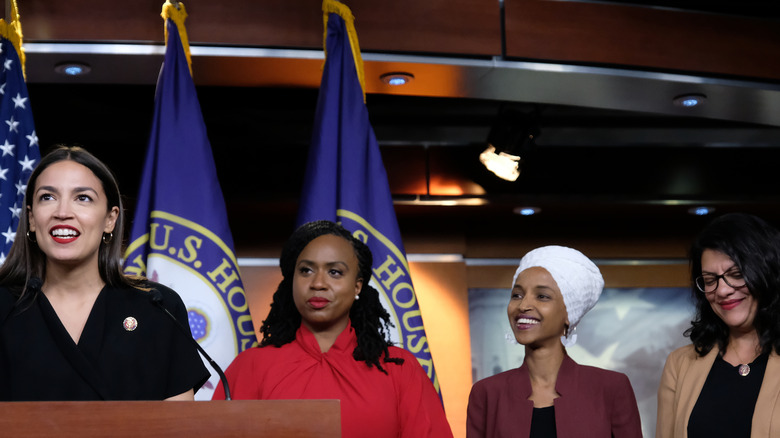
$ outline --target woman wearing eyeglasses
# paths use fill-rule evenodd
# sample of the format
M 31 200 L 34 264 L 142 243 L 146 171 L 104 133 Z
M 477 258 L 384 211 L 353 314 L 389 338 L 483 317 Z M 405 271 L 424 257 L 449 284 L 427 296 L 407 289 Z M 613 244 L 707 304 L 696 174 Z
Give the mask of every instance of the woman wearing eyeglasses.
M 780 232 L 758 217 L 745 214 L 728 214 L 714 220 L 696 237 L 691 249 L 691 274 L 697 314 L 685 334 L 691 338 L 692 344 L 676 350 L 667 358 L 658 392 L 657 438 L 680 437 L 780 437 L 780 285 Z

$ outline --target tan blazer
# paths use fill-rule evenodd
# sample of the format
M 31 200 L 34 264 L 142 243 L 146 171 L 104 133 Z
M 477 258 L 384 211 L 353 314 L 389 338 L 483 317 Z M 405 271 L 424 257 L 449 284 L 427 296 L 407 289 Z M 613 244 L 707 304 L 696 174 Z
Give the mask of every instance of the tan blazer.
M 656 438 L 687 438 L 687 428 L 690 415 L 712 366 L 719 351 L 716 346 L 706 356 L 700 357 L 695 351 L 693 345 L 688 345 L 672 352 L 667 359 L 658 391 L 658 408 Z M 753 416 L 751 438 L 761 438 L 780 437 L 780 357 L 773 351 L 769 358 Z

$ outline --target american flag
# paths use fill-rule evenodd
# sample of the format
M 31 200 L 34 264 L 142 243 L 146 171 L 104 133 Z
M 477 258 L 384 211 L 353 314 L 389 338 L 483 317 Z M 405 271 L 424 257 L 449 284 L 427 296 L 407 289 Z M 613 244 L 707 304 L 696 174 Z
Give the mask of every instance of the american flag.
M 14 240 L 20 216 L 24 211 L 24 195 L 29 177 L 40 158 L 40 148 L 34 126 L 27 88 L 25 84 L 20 58 L 15 47 L 8 39 L 0 37 L 0 216 L 0 265 L 4 262 Z

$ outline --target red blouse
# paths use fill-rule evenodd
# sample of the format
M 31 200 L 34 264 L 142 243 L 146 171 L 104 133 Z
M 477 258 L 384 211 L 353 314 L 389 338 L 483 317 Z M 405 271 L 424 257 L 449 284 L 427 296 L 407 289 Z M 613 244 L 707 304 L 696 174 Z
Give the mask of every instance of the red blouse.
M 384 374 L 375 367 L 369 368 L 364 361 L 356 361 L 351 355 L 358 342 L 351 324 L 341 333 L 329 351 L 322 353 L 313 334 L 301 324 L 294 341 L 279 348 L 271 346 L 250 349 L 240 354 L 227 369 L 226 374 L 234 399 L 341 399 L 342 437 L 453 437 L 440 400 L 425 372 L 411 353 L 396 347 L 390 347 L 390 357 L 404 358 L 404 364 L 381 363 L 388 374 Z M 212 399 L 225 399 L 223 390 L 219 385 Z

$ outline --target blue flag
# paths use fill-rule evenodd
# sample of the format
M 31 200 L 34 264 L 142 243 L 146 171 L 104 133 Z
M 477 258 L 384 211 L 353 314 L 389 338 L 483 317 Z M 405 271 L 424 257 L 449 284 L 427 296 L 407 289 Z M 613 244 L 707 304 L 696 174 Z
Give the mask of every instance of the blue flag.
M 340 14 L 330 12 L 327 20 L 326 59 L 317 105 L 312 139 L 298 218 L 298 225 L 315 220 L 328 220 L 340 223 L 371 248 L 374 260 L 372 284 L 380 293 L 380 298 L 394 320 L 393 342 L 415 355 L 440 394 L 440 389 L 427 340 L 395 214 L 390 190 L 376 137 L 371 126 L 358 71 L 362 71 L 361 60 L 355 61 L 359 54 L 353 56 L 352 46 L 358 48 L 355 35 L 351 44 L 347 26 L 351 26 L 351 13 L 340 3 L 336 7 L 349 21 L 345 21 Z
M 218 180 L 212 154 L 183 43 L 175 19 L 183 26 L 184 13 L 167 3 L 164 9 L 168 37 L 165 57 L 155 96 L 155 113 L 129 245 L 125 258 L 125 273 L 142 275 L 173 288 L 181 295 L 188 309 L 189 321 L 193 335 L 221 367 L 227 367 L 237 354 L 256 344 L 256 338 L 236 260 L 224 201 Z M 210 399 L 214 388 L 220 382 L 215 372 L 212 377 L 197 394 L 197 399 Z
M 0 265 L 4 262 L 15 238 L 20 214 L 26 214 L 24 206 L 24 196 L 28 179 L 34 168 L 40 160 L 40 149 L 34 125 L 29 98 L 23 74 L 23 65 L 20 58 L 21 34 L 15 34 L 18 27 L 18 21 L 14 19 L 10 24 L 0 19 L 0 121 L 0 205 L 0 231 L 2 235 L 0 242 Z M 14 1 L 12 16 L 16 17 Z M 19 43 L 13 44 L 12 39 Z

